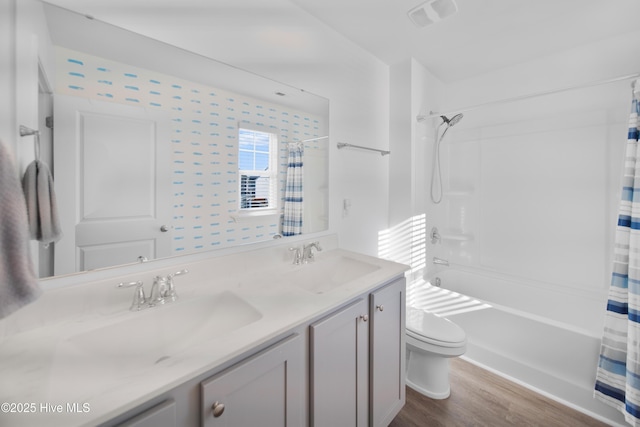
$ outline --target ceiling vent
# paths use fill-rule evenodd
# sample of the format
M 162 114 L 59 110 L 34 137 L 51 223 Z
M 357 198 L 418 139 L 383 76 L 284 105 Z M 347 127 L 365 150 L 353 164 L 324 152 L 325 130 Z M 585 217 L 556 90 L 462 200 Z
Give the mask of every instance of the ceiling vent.
M 441 20 L 457 12 L 458 8 L 454 0 L 430 0 L 415 7 L 408 12 L 408 16 L 415 25 L 419 27 L 425 27 Z

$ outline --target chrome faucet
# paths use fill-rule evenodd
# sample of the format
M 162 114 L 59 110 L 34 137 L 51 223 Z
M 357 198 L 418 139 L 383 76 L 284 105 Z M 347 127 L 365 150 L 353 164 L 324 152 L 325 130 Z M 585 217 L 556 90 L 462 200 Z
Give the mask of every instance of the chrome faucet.
M 188 273 L 188 269 L 184 269 L 172 274 L 170 274 L 164 277 L 155 275 L 149 299 L 149 305 L 150 307 L 176 301 L 178 298 L 173 279 L 176 276 L 183 275 Z
M 188 273 L 188 269 L 184 269 L 164 277 L 160 276 L 155 276 L 149 297 L 147 298 L 145 294 L 142 281 L 136 281 L 127 283 L 123 282 L 117 285 L 118 288 L 124 288 L 135 287 L 133 299 L 130 309 L 132 311 L 139 311 L 143 309 L 153 307 L 167 303 L 176 301 L 178 298 L 173 280 L 175 276 L 183 275 Z
M 302 263 L 307 263 L 312 262 L 314 261 L 314 257 L 313 248 L 314 248 L 318 251 L 322 251 L 322 249 L 318 241 L 308 244 L 303 245 Z
M 165 303 L 165 296 L 168 285 L 167 286 L 168 277 L 155 276 L 148 302 L 149 307 L 153 307 L 157 305 L 161 305 Z

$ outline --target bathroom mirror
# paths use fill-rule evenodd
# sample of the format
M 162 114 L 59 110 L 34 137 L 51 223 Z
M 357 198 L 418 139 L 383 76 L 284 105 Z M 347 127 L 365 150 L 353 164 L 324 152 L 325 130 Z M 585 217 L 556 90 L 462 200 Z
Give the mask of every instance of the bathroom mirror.
M 54 115 L 52 164 L 64 237 L 52 249 L 51 275 L 60 275 L 153 259 L 230 247 L 281 238 L 289 147 L 296 145 L 304 146 L 303 222 L 302 233 L 315 233 L 328 229 L 328 133 L 329 103 L 327 99 L 77 13 L 43 2 L 54 52 L 55 71 L 49 74 L 53 91 Z M 259 196 L 252 173 L 240 172 L 240 148 L 247 149 L 247 142 L 240 142 L 240 129 L 260 135 L 272 135 L 276 142 L 269 150 L 277 165 L 269 179 L 276 184 L 267 196 Z M 264 156 L 260 142 L 250 142 L 253 157 Z M 241 202 L 249 195 L 252 203 Z

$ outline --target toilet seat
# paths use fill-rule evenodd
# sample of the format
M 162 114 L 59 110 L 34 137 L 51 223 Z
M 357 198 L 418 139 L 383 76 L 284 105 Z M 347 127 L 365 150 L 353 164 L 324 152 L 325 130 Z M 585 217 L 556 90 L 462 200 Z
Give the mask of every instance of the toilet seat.
M 464 346 L 466 342 L 466 335 L 463 329 L 449 320 L 423 310 L 411 307 L 407 307 L 406 326 L 406 331 L 407 335 L 419 341 L 437 346 L 446 347 L 457 347 Z

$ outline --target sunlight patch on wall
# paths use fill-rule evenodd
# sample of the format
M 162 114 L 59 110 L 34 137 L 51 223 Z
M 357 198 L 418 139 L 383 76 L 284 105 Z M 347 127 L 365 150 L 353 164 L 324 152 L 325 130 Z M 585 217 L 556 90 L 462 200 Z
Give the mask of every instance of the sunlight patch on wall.
M 426 214 L 421 214 L 410 218 L 395 226 L 379 232 L 378 241 L 378 257 L 409 265 L 411 268 L 410 273 L 414 273 L 426 267 Z

